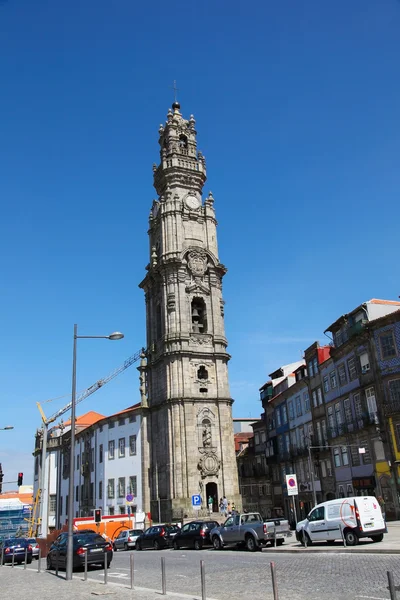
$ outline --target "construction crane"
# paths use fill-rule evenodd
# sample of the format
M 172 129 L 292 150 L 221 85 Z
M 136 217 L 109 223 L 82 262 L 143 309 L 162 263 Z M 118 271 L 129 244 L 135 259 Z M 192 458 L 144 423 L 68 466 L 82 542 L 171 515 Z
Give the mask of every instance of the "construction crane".
M 32 517 L 31 526 L 31 531 L 30 536 L 32 537 L 36 528 L 40 525 L 41 531 L 43 537 L 43 530 L 42 526 L 44 501 L 43 494 L 45 483 L 45 467 L 47 451 L 47 445 L 48 429 L 49 425 L 55 421 L 65 413 L 72 408 L 72 402 L 70 402 L 62 408 L 55 412 L 51 417 L 47 418 L 46 417 L 40 403 L 36 402 L 37 406 L 41 415 L 42 421 L 42 462 L 40 487 L 35 499 L 34 513 L 36 513 L 38 506 L 37 506 L 40 501 L 40 516 L 35 522 Z M 78 404 L 94 393 L 132 365 L 138 361 L 141 357 L 145 355 L 145 349 L 143 348 L 128 358 L 118 367 L 106 377 L 98 380 L 92 385 L 81 393 L 76 399 L 76 404 Z

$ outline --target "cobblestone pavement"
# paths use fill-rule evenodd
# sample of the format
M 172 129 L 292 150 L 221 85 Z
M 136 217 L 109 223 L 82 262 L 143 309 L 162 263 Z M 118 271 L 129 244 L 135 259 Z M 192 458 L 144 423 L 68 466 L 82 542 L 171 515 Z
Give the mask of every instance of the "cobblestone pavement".
M 400 561 L 398 555 L 328 553 L 324 554 L 308 554 L 250 553 L 235 550 L 218 552 L 211 549 L 200 551 L 163 551 L 121 552 L 115 553 L 113 562 L 108 574 L 108 580 L 114 584 L 107 587 L 116 590 L 118 596 L 125 597 L 129 583 L 129 556 L 134 555 L 135 575 L 135 586 L 159 591 L 157 595 L 147 596 L 145 590 L 138 596 L 143 600 L 152 600 L 159 597 L 161 588 L 161 557 L 165 558 L 167 574 L 167 589 L 170 594 L 181 593 L 191 598 L 201 596 L 200 573 L 200 559 L 205 560 L 207 599 L 228 600 L 272 600 L 272 587 L 269 561 L 275 561 L 276 567 L 280 600 L 389 600 L 389 596 L 386 570 L 393 571 L 396 586 L 400 585 Z M 89 581 L 81 585 L 99 585 L 104 577 L 102 569 L 90 568 Z M 69 582 L 60 582 L 58 584 L 60 592 Z M 84 574 L 76 572 L 75 578 L 80 581 Z M 54 574 L 46 574 L 45 579 L 55 579 Z M 0 568 L 0 584 L 3 578 L 4 569 Z M 57 600 L 63 599 L 57 591 Z M 7 600 L 18 600 L 13 598 L 8 595 Z M 48 597 L 41 595 L 41 600 Z M 47 598 L 54 600 L 54 595 Z

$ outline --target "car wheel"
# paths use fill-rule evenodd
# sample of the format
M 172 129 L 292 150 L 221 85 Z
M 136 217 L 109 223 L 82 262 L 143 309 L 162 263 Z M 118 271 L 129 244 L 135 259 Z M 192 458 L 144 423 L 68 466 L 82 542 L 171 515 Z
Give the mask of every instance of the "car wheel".
M 47 571 L 48 570 L 52 570 L 53 568 L 52 560 L 51 559 L 50 555 L 47 555 L 46 564 Z
M 127 551 L 128 551 L 129 547 L 128 549 L 128 545 L 126 542 L 124 545 L 124 550 Z
M 344 532 L 346 533 L 344 535 L 346 543 L 349 546 L 353 546 L 357 545 L 358 541 L 358 538 L 354 531 L 350 529 Z
M 248 535 L 246 538 L 245 543 L 246 541 L 246 546 L 247 550 L 251 552 L 255 552 L 257 550 L 258 546 L 255 539 L 252 535 Z
M 179 545 L 177 541 L 174 541 L 173 544 L 173 549 L 175 550 L 179 550 Z
M 197 550 L 201 550 L 203 546 L 202 542 L 200 541 L 202 540 L 195 540 L 194 543 L 194 549 Z
M 223 546 L 222 545 L 220 538 L 218 536 L 214 536 L 212 542 L 213 540 L 213 546 L 215 550 L 221 550 Z
M 277 546 L 282 546 L 284 542 L 284 539 L 278 539 L 276 542 Z
M 154 540 L 153 546 L 154 550 L 160 550 L 160 544 L 158 540 Z
M 136 542 L 136 550 L 141 551 L 142 549 L 141 543 L 140 542 Z
M 374 542 L 381 542 L 383 539 L 384 535 L 382 534 L 377 534 L 379 535 L 371 536 L 371 538 L 373 541 Z

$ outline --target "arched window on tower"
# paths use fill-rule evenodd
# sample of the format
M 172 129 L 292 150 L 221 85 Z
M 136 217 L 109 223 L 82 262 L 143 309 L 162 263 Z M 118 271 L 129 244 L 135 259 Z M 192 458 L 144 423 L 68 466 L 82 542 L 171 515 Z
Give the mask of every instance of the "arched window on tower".
M 204 381 L 208 380 L 208 372 L 204 365 L 203 365 L 198 369 L 197 376 L 199 380 L 204 380 Z
M 192 333 L 206 333 L 207 329 L 206 306 L 204 300 L 201 298 L 193 298 L 191 305 Z
M 188 147 L 188 140 L 186 136 L 182 134 L 179 137 L 179 147 L 182 149 L 187 149 Z

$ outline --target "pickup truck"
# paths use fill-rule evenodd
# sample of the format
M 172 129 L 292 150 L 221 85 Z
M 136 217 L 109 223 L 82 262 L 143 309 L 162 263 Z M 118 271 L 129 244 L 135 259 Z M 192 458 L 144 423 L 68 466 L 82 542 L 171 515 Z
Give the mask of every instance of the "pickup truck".
M 260 550 L 270 542 L 274 545 L 276 539 L 276 545 L 282 545 L 285 539 L 291 535 L 288 520 L 279 519 L 268 521 L 264 521 L 259 513 L 252 512 L 235 515 L 228 518 L 222 526 L 214 528 L 210 533 L 210 537 L 214 548 L 218 550 L 222 549 L 224 546 L 244 544 L 249 551 L 253 551 Z

